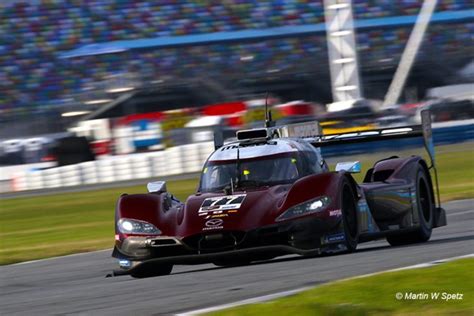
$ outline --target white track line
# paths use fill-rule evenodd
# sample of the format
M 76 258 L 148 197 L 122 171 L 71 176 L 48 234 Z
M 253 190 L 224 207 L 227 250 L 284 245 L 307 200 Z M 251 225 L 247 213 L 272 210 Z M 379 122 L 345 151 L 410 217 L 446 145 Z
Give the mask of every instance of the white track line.
M 447 214 L 448 217 L 453 216 L 463 215 L 471 213 L 474 213 L 474 210 L 469 210 L 471 211 L 467 211 L 459 212 L 455 213 Z
M 103 249 L 105 250 L 100 250 L 88 252 L 77 253 L 68 255 L 60 256 L 53 257 L 35 260 L 28 261 L 16 263 L 8 265 L 2 266 L 5 267 L 23 265 L 34 263 L 38 263 L 40 262 L 47 261 L 64 258 L 80 256 L 90 254 L 105 252 L 112 252 L 112 249 Z
M 179 314 L 174 314 L 177 316 L 184 316 L 197 315 L 216 311 L 235 307 L 250 304 L 259 303 L 283 297 L 292 295 L 307 290 L 311 289 L 313 287 L 303 287 L 297 289 L 286 291 L 276 293 L 257 297 L 239 301 L 233 303 L 225 304 L 207 308 L 195 310 Z
M 414 269 L 430 267 L 435 265 L 452 261 L 460 259 L 469 258 L 474 258 L 474 253 L 473 253 L 465 255 L 459 256 L 436 260 L 424 263 L 409 266 L 392 269 L 387 270 L 368 274 L 361 275 L 335 281 L 333 283 L 346 281 L 349 280 L 363 278 L 381 274 L 384 273 L 393 272 L 411 269 Z
M 211 307 L 189 311 L 184 313 L 174 314 L 177 316 L 187 316 L 198 315 L 217 311 L 221 310 L 250 304 L 261 303 L 267 301 L 272 300 L 283 297 L 293 295 L 306 290 L 314 288 L 315 287 L 303 287 L 292 290 L 285 291 L 243 300 L 232 303 L 219 305 Z M 412 269 L 424 268 L 451 261 L 466 258 L 474 258 L 474 253 L 471 254 L 442 259 L 429 262 L 393 269 L 372 273 L 353 277 L 347 278 L 324 284 L 325 285 L 347 281 L 349 280 L 363 278 L 381 274 L 384 273 Z

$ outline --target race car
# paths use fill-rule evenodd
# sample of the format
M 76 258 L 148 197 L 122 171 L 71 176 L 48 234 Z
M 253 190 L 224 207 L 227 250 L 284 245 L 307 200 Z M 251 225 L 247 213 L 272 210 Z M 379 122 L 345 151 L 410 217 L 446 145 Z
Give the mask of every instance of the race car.
M 173 265 L 212 263 L 219 266 L 241 265 L 289 254 L 316 256 L 323 253 L 354 252 L 359 243 L 385 238 L 392 246 L 429 241 L 433 228 L 446 225 L 446 215 L 440 205 L 436 181 L 432 180 L 431 173 L 436 174 L 429 113 L 423 113 L 422 125 L 331 135 L 323 135 L 317 122 L 302 123 L 276 127 L 269 124 L 264 128 L 238 131 L 236 140 L 225 144 L 216 136 L 216 148 L 204 164 L 197 191 L 182 202 L 168 192 L 164 181 L 150 182 L 147 194 L 122 194 L 117 202 L 115 216 L 115 244 L 113 256 L 119 260 L 119 269 L 114 270 L 114 275 L 128 274 L 138 278 L 171 274 Z M 351 173 L 361 172 L 361 165 L 358 161 L 338 163 L 332 172 L 320 152 L 323 146 L 422 136 L 431 161 L 425 161 L 421 156 L 391 157 L 378 161 L 368 170 L 362 183 L 357 183 Z

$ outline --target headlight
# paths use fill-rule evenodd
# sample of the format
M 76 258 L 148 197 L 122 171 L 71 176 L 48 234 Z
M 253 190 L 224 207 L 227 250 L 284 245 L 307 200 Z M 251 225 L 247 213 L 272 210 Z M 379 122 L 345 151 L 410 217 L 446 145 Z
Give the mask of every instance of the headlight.
M 127 219 L 123 218 L 125 219 L 120 219 L 117 224 L 118 228 L 121 233 L 128 234 L 139 234 L 156 235 L 161 234 L 161 231 L 152 224 L 144 221 L 141 221 L 133 219 Z
M 324 211 L 331 201 L 330 198 L 326 196 L 323 196 L 297 205 L 290 208 L 278 217 L 275 221 L 281 221 L 290 219 L 319 212 Z

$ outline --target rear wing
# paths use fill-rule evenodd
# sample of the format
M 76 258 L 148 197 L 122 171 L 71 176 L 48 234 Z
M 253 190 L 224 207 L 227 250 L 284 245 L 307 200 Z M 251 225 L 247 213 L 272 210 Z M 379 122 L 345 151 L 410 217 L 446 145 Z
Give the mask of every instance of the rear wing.
M 435 163 L 435 153 L 431 123 L 431 115 L 429 110 L 423 110 L 421 113 L 421 125 L 400 126 L 398 127 L 369 130 L 357 132 L 353 132 L 334 134 L 323 134 L 319 123 L 316 121 L 277 127 L 267 133 L 272 137 L 294 137 L 306 139 L 315 147 L 324 147 L 336 145 L 350 144 L 397 139 L 423 137 L 424 146 L 429 156 L 431 164 L 428 169 L 433 169 L 435 181 L 438 205 L 440 205 L 440 201 L 438 179 L 437 171 Z
M 343 133 L 337 134 L 325 134 L 319 133 L 319 135 L 302 137 L 310 142 L 314 147 L 323 147 L 335 145 L 362 143 L 366 142 L 408 138 L 423 137 L 424 146 L 429 156 L 431 165 L 430 164 L 429 169 L 433 169 L 435 181 L 438 206 L 441 205 L 440 200 L 438 178 L 435 162 L 435 153 L 431 123 L 431 114 L 429 110 L 423 110 L 421 113 L 421 125 L 414 125 L 380 129 L 369 130 L 367 131 Z M 290 129 L 282 126 L 283 134 Z M 296 135 L 287 135 L 291 137 L 299 137 Z M 320 125 L 316 122 L 310 122 L 314 124 Z
M 429 110 L 423 110 L 421 114 L 422 125 L 414 125 L 370 130 L 332 134 L 323 134 L 319 122 L 315 121 L 285 125 L 276 127 L 269 127 L 237 131 L 236 134 L 237 141 L 244 143 L 267 141 L 276 138 L 301 138 L 306 140 L 316 147 L 324 147 L 334 145 L 350 144 L 395 139 L 423 137 L 424 142 L 424 146 L 430 156 L 431 164 L 430 168 L 435 166 L 435 158 L 434 145 L 432 137 L 431 122 L 431 116 Z M 224 138 L 221 131 L 216 131 L 214 135 L 214 141 L 215 149 L 222 147 L 224 143 Z

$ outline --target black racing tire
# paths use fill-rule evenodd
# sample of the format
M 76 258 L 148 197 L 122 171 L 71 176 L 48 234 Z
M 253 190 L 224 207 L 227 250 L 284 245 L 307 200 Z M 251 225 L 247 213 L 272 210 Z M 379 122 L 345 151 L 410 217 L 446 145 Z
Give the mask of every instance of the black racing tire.
M 343 181 L 341 192 L 341 207 L 343 219 L 343 223 L 345 238 L 345 242 L 344 242 L 348 252 L 353 252 L 357 249 L 359 231 L 358 231 L 357 212 L 355 194 L 353 189 L 351 185 L 347 179 Z
M 416 178 L 416 194 L 418 213 L 420 224 L 416 230 L 412 232 L 387 236 L 387 240 L 391 246 L 395 246 L 426 242 L 430 239 L 432 233 L 434 213 L 435 206 L 433 202 L 433 195 L 430 186 L 429 176 L 423 167 L 419 165 Z
M 141 267 L 141 268 L 131 272 L 130 275 L 135 278 L 144 278 L 160 276 L 169 275 L 173 269 L 173 265 L 171 264 L 160 264 L 159 266 L 155 265 L 148 267 Z

